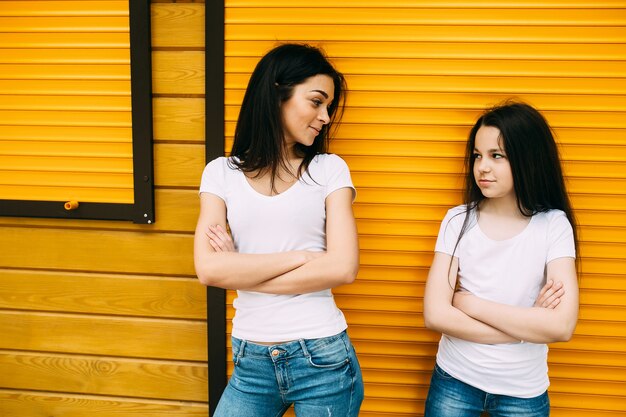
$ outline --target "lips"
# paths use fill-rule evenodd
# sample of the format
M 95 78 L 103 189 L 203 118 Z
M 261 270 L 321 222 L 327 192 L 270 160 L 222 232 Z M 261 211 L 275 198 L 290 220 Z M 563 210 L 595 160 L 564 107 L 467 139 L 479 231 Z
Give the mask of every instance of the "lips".
M 321 130 L 321 128 L 319 128 L 319 129 L 313 126 L 308 126 L 310 127 L 318 133 L 316 134 L 319 134 Z

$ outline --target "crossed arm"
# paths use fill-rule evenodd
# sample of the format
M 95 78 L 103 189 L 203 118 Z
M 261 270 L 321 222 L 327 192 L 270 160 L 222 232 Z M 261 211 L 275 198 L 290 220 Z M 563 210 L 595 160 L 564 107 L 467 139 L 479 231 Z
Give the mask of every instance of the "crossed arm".
M 326 199 L 326 241 L 327 247 L 325 252 L 293 251 L 263 254 L 243 254 L 237 252 L 231 239 L 226 230 L 226 207 L 222 199 L 209 193 L 201 193 L 201 208 L 194 239 L 194 260 L 197 276 L 204 285 L 277 294 L 293 294 L 313 292 L 334 287 L 352 282 L 356 278 L 359 262 L 357 233 L 352 208 L 352 189 L 342 188 L 330 194 Z
M 547 264 L 547 283 L 541 291 L 533 307 L 518 307 L 485 300 L 467 292 L 454 292 L 458 268 L 458 259 L 437 251 L 429 273 L 424 300 L 424 316 L 427 327 L 445 334 L 473 342 L 490 344 L 526 341 L 536 343 L 546 343 L 569 340 L 574 330 L 578 314 L 578 290 L 574 258 L 558 258 Z

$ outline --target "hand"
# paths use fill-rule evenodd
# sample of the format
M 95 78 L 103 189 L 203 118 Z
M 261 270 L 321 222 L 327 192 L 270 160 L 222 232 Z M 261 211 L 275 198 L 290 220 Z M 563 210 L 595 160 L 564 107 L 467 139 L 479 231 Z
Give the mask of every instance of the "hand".
M 209 239 L 209 243 L 216 252 L 236 252 L 235 246 L 229 233 L 224 230 L 220 225 L 210 225 L 205 233 Z
M 547 282 L 541 290 L 534 304 L 534 307 L 553 309 L 560 303 L 561 298 L 564 294 L 564 290 L 562 282 L 558 281 L 548 280 Z

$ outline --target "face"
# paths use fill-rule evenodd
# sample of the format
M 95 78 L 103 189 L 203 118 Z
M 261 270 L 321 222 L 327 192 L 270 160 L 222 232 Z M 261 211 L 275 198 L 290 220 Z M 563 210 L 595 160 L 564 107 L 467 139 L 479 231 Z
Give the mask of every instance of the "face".
M 289 148 L 297 143 L 307 146 L 312 145 L 315 139 L 319 134 L 323 126 L 329 123 L 330 119 L 328 112 L 328 108 L 334 98 L 334 85 L 333 80 L 330 76 L 319 74 L 308 78 L 302 83 L 295 86 L 291 98 L 281 104 L 281 111 L 285 140 Z
M 510 164 L 505 152 L 501 147 L 500 130 L 497 128 L 489 126 L 481 126 L 476 134 L 474 153 L 474 163 L 473 172 L 474 178 L 483 195 L 488 199 L 516 198 L 514 190 L 513 176 Z

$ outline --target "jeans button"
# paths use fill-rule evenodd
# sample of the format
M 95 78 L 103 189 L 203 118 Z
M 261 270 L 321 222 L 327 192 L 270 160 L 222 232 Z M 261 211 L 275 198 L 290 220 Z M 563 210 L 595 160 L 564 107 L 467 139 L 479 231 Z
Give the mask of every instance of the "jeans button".
M 275 357 L 276 356 L 278 356 L 280 352 L 279 351 L 278 349 L 274 349 L 271 353 L 271 355 Z

